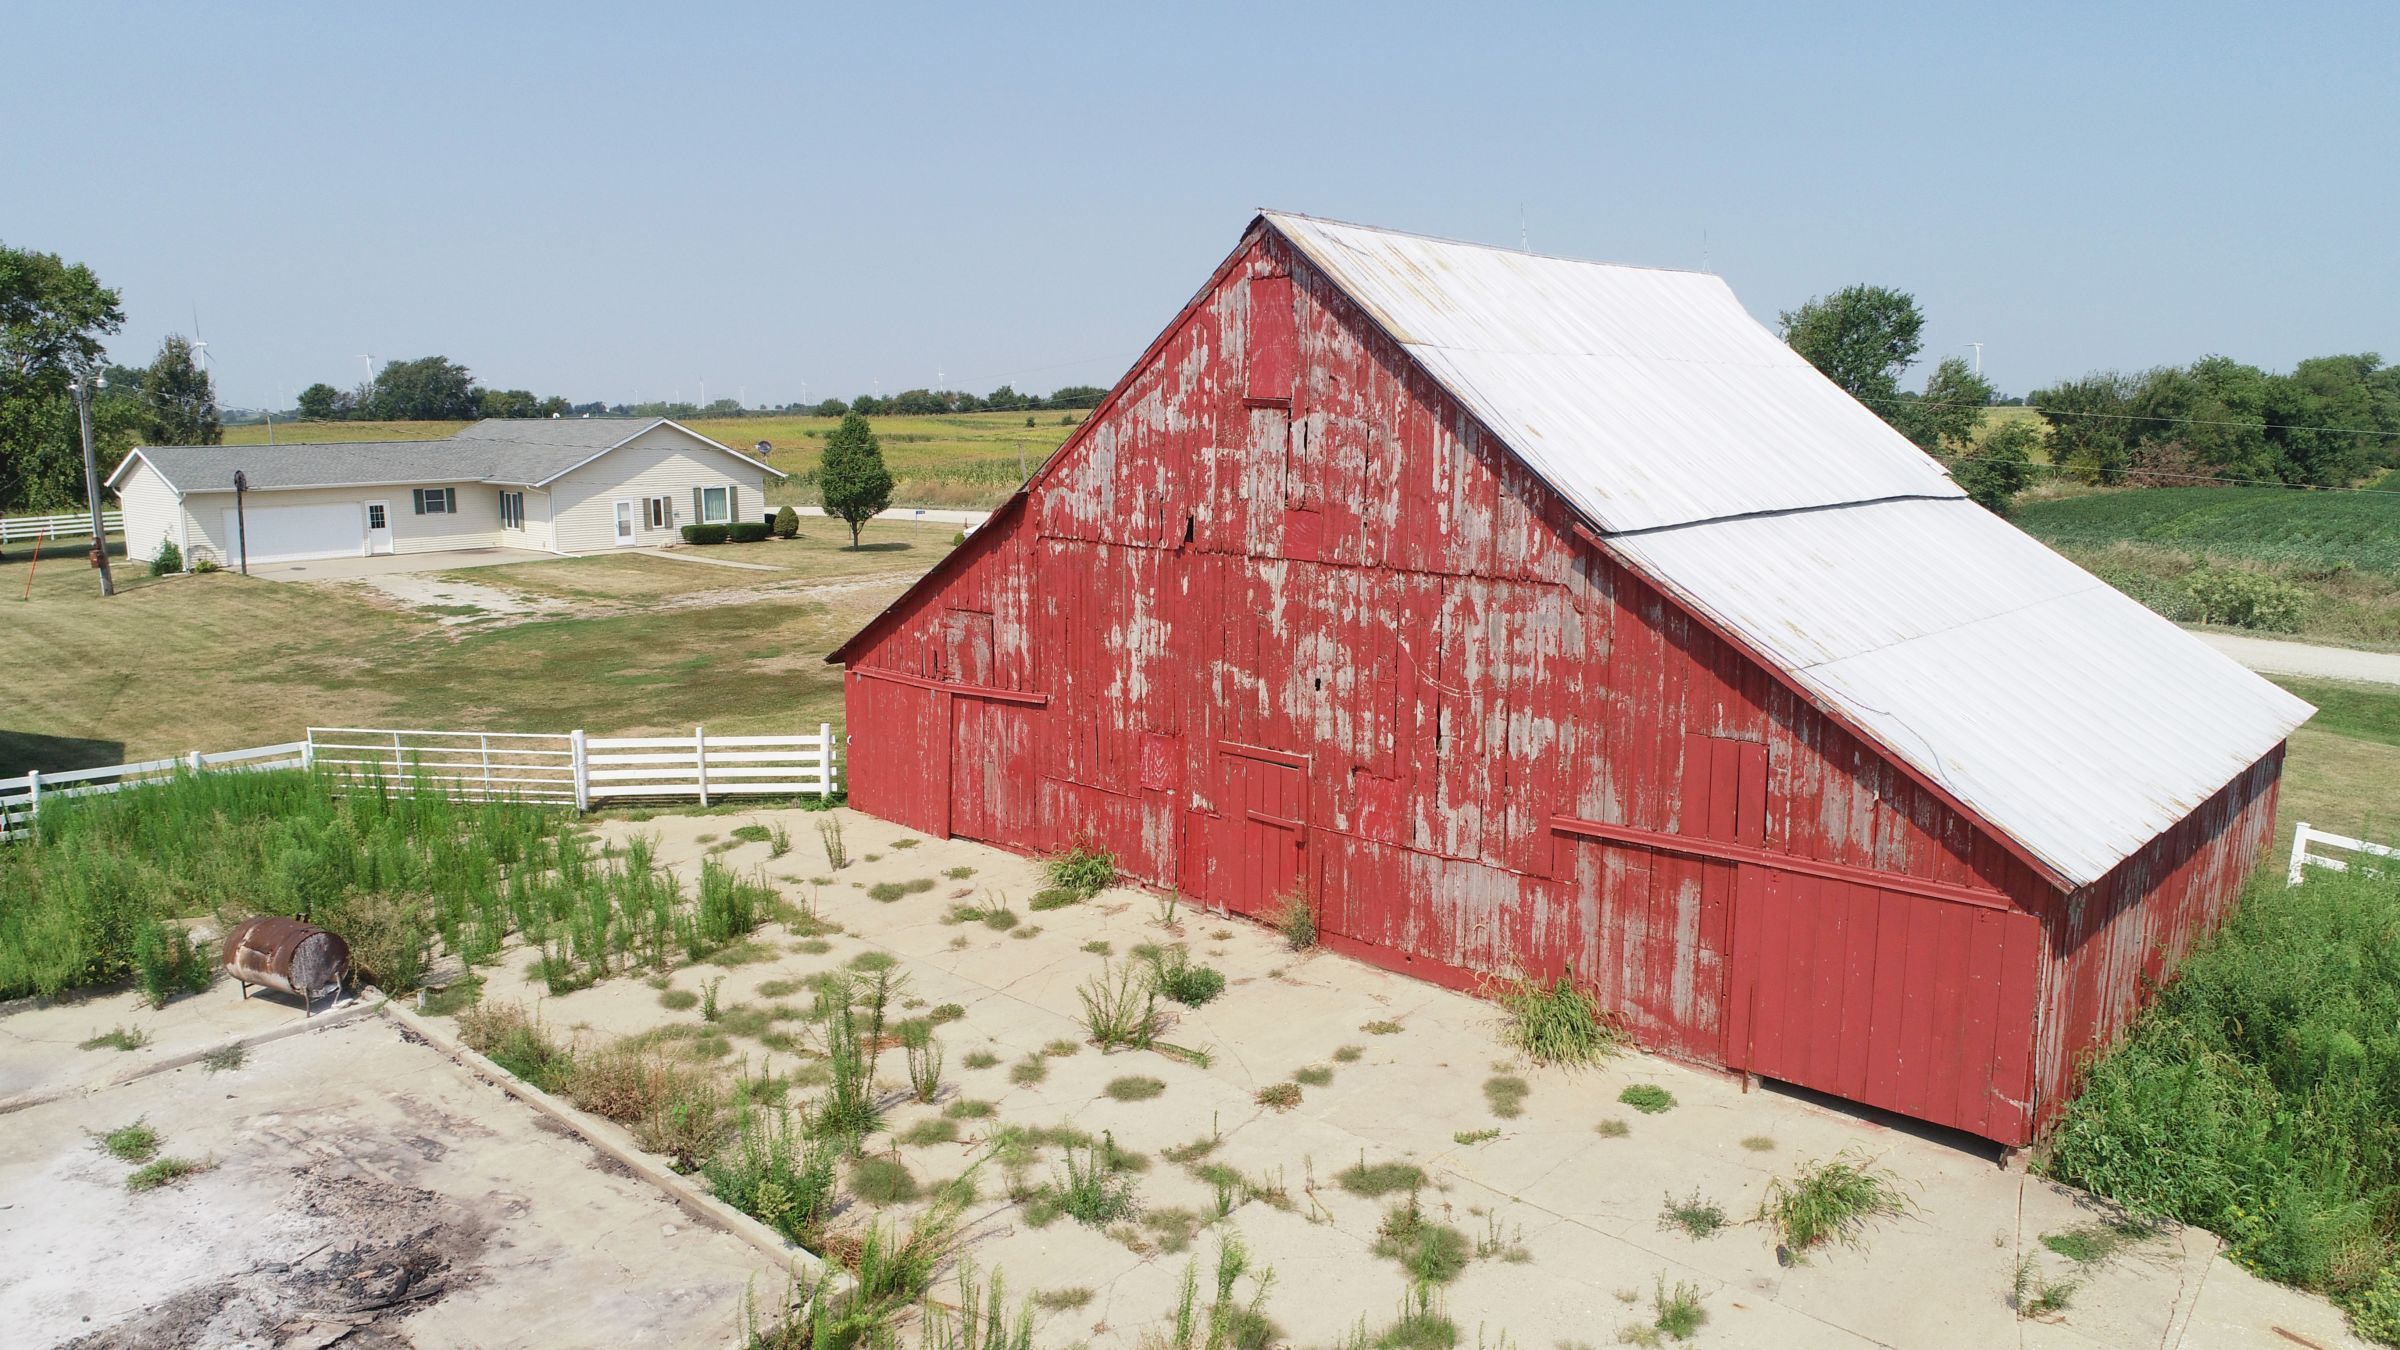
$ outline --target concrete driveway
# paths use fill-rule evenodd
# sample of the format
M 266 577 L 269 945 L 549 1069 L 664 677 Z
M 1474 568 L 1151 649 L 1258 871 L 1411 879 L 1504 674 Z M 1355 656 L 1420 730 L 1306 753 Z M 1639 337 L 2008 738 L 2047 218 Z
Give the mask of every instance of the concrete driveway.
M 2195 636 L 2253 671 L 2302 677 L 2400 685 L 2400 654 L 2358 650 L 2214 631 L 2195 631 Z
M 253 565 L 250 574 L 256 578 L 284 581 L 333 581 L 368 579 L 384 576 L 502 565 L 552 559 L 562 555 L 523 549 L 493 548 L 365 557 L 337 558 Z

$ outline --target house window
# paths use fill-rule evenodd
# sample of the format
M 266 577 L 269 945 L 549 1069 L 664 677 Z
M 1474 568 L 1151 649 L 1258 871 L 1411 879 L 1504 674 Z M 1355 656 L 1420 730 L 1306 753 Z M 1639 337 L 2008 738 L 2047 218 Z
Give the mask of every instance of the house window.
M 730 499 L 730 489 L 725 487 L 702 488 L 701 499 L 701 514 L 703 523 L 729 523 L 731 518 Z
M 524 529 L 524 498 L 522 492 L 503 491 L 499 495 L 500 521 L 503 528 Z
M 367 507 L 368 529 L 373 530 L 384 530 L 387 526 L 384 503 L 369 503 Z
M 655 530 L 665 530 L 671 528 L 673 523 L 673 513 L 672 498 L 667 496 L 652 496 L 645 500 L 648 528 Z
M 435 488 L 418 488 L 413 490 L 414 509 L 417 515 L 442 514 L 454 514 L 456 510 L 456 489 L 447 487 Z

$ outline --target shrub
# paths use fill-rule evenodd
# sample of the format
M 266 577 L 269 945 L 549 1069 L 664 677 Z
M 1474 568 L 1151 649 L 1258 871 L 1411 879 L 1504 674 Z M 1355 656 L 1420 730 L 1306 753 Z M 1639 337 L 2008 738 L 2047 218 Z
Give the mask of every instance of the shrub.
M 796 537 L 798 530 L 798 517 L 794 508 L 787 504 L 777 511 L 773 524 L 773 532 L 778 538 L 789 539 Z
M 1907 1205 L 1892 1175 L 1843 1154 L 1830 1160 L 1805 1164 L 1790 1178 L 1771 1178 L 1756 1217 L 1772 1226 L 1788 1250 L 1797 1255 L 1833 1240 L 1855 1245 L 1869 1220 L 1903 1214 Z
M 731 533 L 729 526 L 722 524 L 690 524 L 682 527 L 681 535 L 685 543 L 696 545 L 714 545 L 726 543 Z
M 765 521 L 740 521 L 725 527 L 728 541 L 735 543 L 754 543 L 766 540 L 774 533 L 774 527 Z
M 2304 590 L 2266 575 L 2237 568 L 2203 565 L 2192 573 L 2185 583 L 2193 604 L 2193 618 L 2198 622 L 2286 632 L 2298 631 L 2309 597 Z
M 191 571 L 196 574 L 213 574 L 222 570 L 221 565 L 211 557 L 201 556 L 194 559 L 191 564 Z
M 150 575 L 157 577 L 181 572 L 184 566 L 181 550 L 172 540 L 162 542 L 150 565 Z
M 1698 1286 L 1680 1280 L 1670 1292 L 1662 1274 L 1657 1277 L 1653 1298 L 1654 1328 L 1677 1341 L 1689 1340 L 1708 1319 L 1701 1302 Z
M 551 1038 L 546 1029 L 524 1005 L 505 1002 L 483 1002 L 462 1012 L 456 1024 L 462 1041 L 511 1074 L 547 1092 L 563 1093 L 571 1080 L 574 1064 L 572 1053 Z
M 1473 1245 L 1465 1234 L 1453 1227 L 1430 1220 L 1424 1214 L 1417 1196 L 1413 1192 L 1407 1201 L 1388 1210 L 1378 1230 L 1378 1239 L 1372 1249 L 1375 1254 L 1397 1260 L 1413 1280 L 1432 1285 L 1446 1284 L 1456 1279 L 1469 1260 Z
M 1714 1202 L 1703 1200 L 1696 1188 L 1689 1196 L 1678 1200 L 1670 1194 L 1666 1197 L 1659 1223 L 1661 1230 L 1680 1231 L 1694 1240 L 1709 1238 L 1725 1227 L 1728 1221 L 1724 1209 Z
M 1496 998 L 1509 1017 L 1502 1034 L 1505 1042 L 1537 1063 L 1575 1067 L 1590 1064 L 1618 1049 L 1623 1035 L 1609 1022 L 1592 996 L 1572 984 L 1572 969 L 1548 984 L 1526 977 L 1501 987 Z
M 1071 1143 L 1064 1152 L 1064 1172 L 1051 1187 L 1052 1197 L 1060 1210 L 1086 1227 L 1101 1227 L 1133 1216 L 1139 1211 L 1134 1178 L 1124 1172 L 1111 1136 L 1078 1148 Z
M 2400 876 L 2313 872 L 2295 888 L 2270 868 L 2262 873 L 2216 935 L 2201 944 L 2117 1047 L 2088 1070 L 2084 1087 L 2053 1130 L 2046 1173 L 2095 1192 L 2136 1213 L 2172 1218 L 2217 1232 L 2233 1259 L 2268 1278 L 2327 1293 L 2360 1316 L 2372 1289 L 2393 1283 L 2372 1254 L 2390 1250 L 2400 1233 L 2390 1199 L 2400 1185 L 2400 1037 Z

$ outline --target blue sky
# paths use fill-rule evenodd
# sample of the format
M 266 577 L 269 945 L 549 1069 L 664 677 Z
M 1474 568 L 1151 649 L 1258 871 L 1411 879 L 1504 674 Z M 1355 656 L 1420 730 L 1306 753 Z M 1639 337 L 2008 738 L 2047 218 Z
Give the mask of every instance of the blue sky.
M 116 355 L 138 361 L 197 314 L 229 402 L 285 401 L 309 381 L 356 382 L 361 360 L 446 353 L 491 383 L 589 399 L 746 396 L 752 403 L 926 385 L 1112 383 L 1265 205 L 1492 243 L 1574 256 L 1718 270 L 1763 321 L 1810 295 L 1863 279 L 1913 290 L 1929 314 L 1929 357 L 1983 343 L 1986 372 L 2010 392 L 2096 367 L 2138 368 L 2218 352 L 2277 368 L 2309 354 L 2371 349 L 2400 360 L 2400 5 L 2357 4 L 1533 6 L 876 6 L 825 12 L 793 5 L 48 5 L 14 14 L 0 121 L 0 240 L 87 261 L 123 290 L 129 321 Z

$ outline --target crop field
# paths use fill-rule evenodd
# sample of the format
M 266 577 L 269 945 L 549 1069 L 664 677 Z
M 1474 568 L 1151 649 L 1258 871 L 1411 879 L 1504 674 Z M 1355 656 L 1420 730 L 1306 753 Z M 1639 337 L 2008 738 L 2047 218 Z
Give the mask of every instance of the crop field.
M 2219 559 L 2328 571 L 2345 567 L 2400 577 L 2400 494 L 2300 491 L 2275 488 L 2149 488 L 2097 493 L 2024 503 L 2015 514 L 2018 525 L 2054 546 L 2089 549 L 2134 542 Z
M 901 505 L 977 508 L 997 505 L 1032 471 L 1039 468 L 1069 435 L 1086 413 L 981 413 L 920 417 L 888 416 L 870 418 L 895 481 L 894 502 Z M 823 441 L 839 419 L 796 416 L 691 420 L 685 425 L 722 443 L 746 451 L 762 438 L 772 444 L 768 462 L 792 476 L 769 490 L 774 503 L 815 504 L 815 475 Z M 448 436 L 465 424 L 456 422 L 277 423 L 273 434 L 279 443 L 355 440 L 435 439 Z M 260 444 L 268 439 L 264 425 L 226 428 L 227 444 Z

